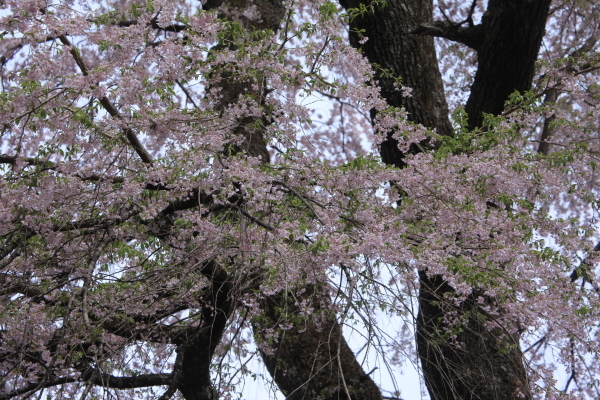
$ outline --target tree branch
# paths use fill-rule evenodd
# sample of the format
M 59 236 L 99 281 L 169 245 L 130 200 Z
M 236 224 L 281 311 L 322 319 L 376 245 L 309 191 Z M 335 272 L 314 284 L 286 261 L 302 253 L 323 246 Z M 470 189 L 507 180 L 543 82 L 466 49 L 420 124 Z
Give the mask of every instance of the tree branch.
M 128 220 L 132 217 L 139 214 L 142 210 L 134 209 L 129 212 L 114 218 L 90 218 L 78 221 L 66 222 L 62 224 L 55 224 L 52 226 L 52 230 L 55 231 L 65 232 L 75 230 L 91 228 L 105 228 L 117 225 L 124 222 Z
M 50 161 L 46 161 L 37 159 L 32 157 L 28 157 L 18 158 L 18 156 L 10 156 L 6 154 L 2 154 L 0 157 L 0 164 L 16 165 L 18 161 L 25 163 L 30 166 L 40 166 L 49 169 L 54 169 L 56 166 L 56 164 Z
M 123 128 L 122 130 L 131 145 L 144 163 L 149 164 L 153 164 L 153 159 L 152 157 L 145 148 L 135 133 L 131 128 Z M 65 45 L 70 48 L 70 53 L 84 76 L 89 76 L 89 71 L 80 54 L 78 49 L 74 47 L 65 35 L 62 35 L 57 38 Z M 119 119 L 123 118 L 117 109 L 108 98 L 105 96 L 99 99 L 99 100 L 105 110 L 113 117 Z
M 16 155 L 1 154 L 0 157 L 0 164 L 16 165 L 19 163 L 27 164 L 27 166 L 40 166 L 42 171 L 48 170 L 59 171 L 60 163 L 47 160 L 43 160 L 33 157 L 19 157 Z M 107 181 L 114 184 L 124 183 L 127 178 L 120 176 L 113 176 L 95 173 L 87 175 L 76 173 L 73 176 L 82 180 L 82 181 L 97 182 Z M 156 183 L 146 183 L 145 188 L 146 190 L 165 191 L 169 190 L 166 185 L 160 182 Z
M 148 25 L 154 29 L 168 32 L 172 32 L 177 33 L 185 30 L 189 27 L 183 24 L 173 24 L 162 27 L 158 24 L 158 18 L 153 18 Z M 108 25 L 118 26 L 119 27 L 128 27 L 139 24 L 139 22 L 137 19 L 129 20 L 118 20 L 115 18 L 114 20 L 109 22 Z M 93 19 L 89 19 L 86 21 L 100 24 Z
M 70 383 L 78 382 L 78 379 L 73 377 L 54 377 L 56 378 L 42 380 L 38 382 L 32 383 L 17 389 L 1 394 L 0 395 L 0 400 L 11 399 L 11 398 L 44 388 Z
M 173 386 L 172 386 L 168 388 L 158 400 L 168 400 L 172 398 L 172 397 L 175 393 L 177 389 Z
M 598 40 L 595 34 L 592 34 L 582 46 L 571 54 L 567 63 L 561 70 L 571 74 L 576 75 L 585 71 L 591 67 L 591 63 L 589 61 L 584 63 L 578 71 L 574 62 L 586 53 L 592 50 L 596 44 Z M 540 137 L 540 142 L 538 148 L 538 152 L 544 155 L 548 155 L 550 148 L 550 140 L 554 133 L 555 128 L 553 124 L 556 118 L 555 112 L 544 119 L 544 123 L 542 133 Z M 557 83 L 554 86 L 547 89 L 544 104 L 555 104 L 558 98 L 560 89 L 562 85 L 562 79 L 559 79 Z
M 132 377 L 117 377 L 109 374 L 103 373 L 96 369 L 92 368 L 87 368 L 81 375 L 79 379 L 81 381 L 85 381 L 95 385 L 107 388 L 124 389 L 128 389 L 153 386 L 170 385 L 172 374 L 149 374 Z
M 162 324 L 158 324 L 143 328 L 140 328 L 136 322 L 132 322 L 116 317 L 102 321 L 102 328 L 112 334 L 131 340 L 136 340 L 161 343 L 167 338 L 169 342 L 175 345 L 179 345 L 185 342 L 196 331 L 196 327 L 186 326 L 170 326 Z
M 414 30 L 409 33 L 427 36 L 439 37 L 464 44 L 473 49 L 478 50 L 483 40 L 483 29 L 482 25 L 474 25 L 466 27 L 450 21 L 435 21 L 421 24 Z

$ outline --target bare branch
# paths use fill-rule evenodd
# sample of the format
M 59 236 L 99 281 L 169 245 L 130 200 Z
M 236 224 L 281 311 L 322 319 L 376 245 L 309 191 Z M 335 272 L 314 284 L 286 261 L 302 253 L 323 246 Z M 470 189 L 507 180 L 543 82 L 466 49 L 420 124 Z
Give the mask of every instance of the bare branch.
M 73 377 L 53 377 L 55 378 L 41 380 L 40 382 L 32 383 L 17 389 L 1 394 L 0 395 L 0 400 L 10 399 L 30 392 L 36 391 L 42 388 L 46 388 L 60 385 L 70 383 L 78 382 L 78 379 Z
M 482 25 L 472 25 L 465 27 L 458 23 L 454 23 L 450 21 L 434 21 L 427 23 L 421 24 L 410 33 L 415 34 L 429 36 L 439 37 L 467 45 L 475 50 L 478 50 L 483 40 L 483 29 Z
M 240 207 L 235 207 L 243 216 L 265 229 L 269 231 L 275 231 L 275 228 L 268 224 L 263 222 L 259 219 L 253 216 L 246 211 L 244 210 Z
M 469 27 L 473 27 L 474 25 L 472 17 L 474 13 L 477 4 L 477 0 L 473 0 L 467 17 L 465 21 L 468 22 L 469 26 Z
M 117 377 L 109 374 L 103 373 L 96 369 L 90 368 L 83 372 L 79 380 L 82 381 L 86 381 L 98 386 L 109 388 L 122 389 L 129 389 L 153 386 L 168 385 L 171 383 L 172 374 L 149 374 L 130 377 Z
M 199 108 L 197 104 L 189 92 L 185 87 L 180 81 L 179 79 L 175 79 L 175 81 L 177 84 L 179 86 L 186 96 L 187 99 L 192 103 L 194 107 L 198 109 Z
M 176 33 L 184 31 L 189 27 L 183 24 L 173 24 L 165 26 L 160 26 L 158 23 L 158 18 L 153 18 L 147 26 L 149 26 L 157 30 Z M 128 27 L 139 24 L 139 22 L 137 19 L 127 20 L 118 20 L 115 18 L 114 20 L 109 22 L 108 25 L 123 27 Z M 87 22 L 97 23 L 97 21 L 93 19 L 88 19 Z
M 174 386 L 170 386 L 164 394 L 160 396 L 158 400 L 168 400 L 172 398 L 172 397 L 175 393 L 177 389 Z

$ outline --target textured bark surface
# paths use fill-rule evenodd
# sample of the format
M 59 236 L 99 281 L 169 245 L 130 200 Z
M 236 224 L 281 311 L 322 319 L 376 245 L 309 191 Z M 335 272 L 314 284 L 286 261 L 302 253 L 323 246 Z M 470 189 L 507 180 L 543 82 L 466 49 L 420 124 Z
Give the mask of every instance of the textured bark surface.
M 227 112 L 229 106 L 239 101 L 240 96 L 250 97 L 263 106 L 265 98 L 268 93 L 265 80 L 260 76 L 254 79 L 239 79 L 246 73 L 235 71 L 235 65 L 230 65 L 224 71 L 219 72 L 219 78 L 215 85 L 219 88 L 220 99 L 214 104 L 214 109 L 222 114 Z M 261 19 L 257 21 L 252 21 L 236 15 L 235 19 L 249 31 L 258 30 L 270 30 L 277 31 L 286 11 L 284 4 L 281 0 L 262 0 L 258 1 L 240 0 L 209 0 L 203 5 L 203 9 L 208 10 L 215 9 L 223 6 L 239 14 L 251 5 L 256 7 Z M 270 162 L 270 156 L 263 133 L 268 123 L 267 118 L 246 117 L 238 122 L 232 133 L 236 136 L 242 136 L 244 140 L 229 149 L 229 155 L 241 152 L 259 158 L 264 162 Z M 235 40 L 231 39 L 226 46 L 235 50 Z M 213 50 L 220 50 L 224 48 L 225 44 L 218 44 Z M 230 18 L 230 15 L 220 12 L 222 18 Z
M 513 399 L 517 398 L 531 399 L 529 384 L 522 360 L 518 335 L 508 335 L 505 329 L 499 328 L 491 330 L 484 325 L 492 320 L 479 306 L 475 299 L 481 294 L 475 293 L 458 306 L 444 299 L 453 291 L 440 276 L 427 277 L 425 272 L 420 272 L 420 291 L 416 341 L 426 385 L 432 399 L 439 400 L 462 400 Z M 451 326 L 443 322 L 445 316 L 454 313 L 468 322 L 460 325 Z M 483 296 L 488 303 L 494 300 Z
M 417 345 L 426 385 L 432 399 L 496 399 L 531 398 L 529 386 L 518 343 L 518 338 L 506 335 L 504 331 L 490 331 L 485 328 L 486 316 L 471 298 L 454 308 L 447 299 L 452 296 L 452 289 L 438 276 L 428 277 L 423 270 L 420 274 L 419 314 L 417 320 Z M 445 135 L 452 135 L 442 83 L 431 33 L 422 27 L 432 23 L 432 3 L 424 0 L 388 1 L 386 6 L 375 5 L 374 9 L 351 22 L 350 42 L 363 51 L 372 64 L 377 64 L 402 78 L 403 84 L 413 89 L 413 96 L 408 99 L 393 89 L 393 80 L 381 79 L 382 93 L 390 105 L 403 107 L 409 112 L 409 119 Z M 480 127 L 483 121 L 482 113 L 500 114 L 508 97 L 514 90 L 523 91 L 530 89 L 535 62 L 543 34 L 550 0 L 522 1 L 492 0 L 481 26 L 474 27 L 470 32 L 470 43 L 477 45 L 479 66 L 467 106 L 470 128 Z M 404 155 L 398 149 L 390 134 L 380 148 L 383 162 L 402 168 Z M 467 322 L 457 334 L 455 341 L 450 340 L 447 331 L 451 328 L 442 322 L 447 312 L 455 312 Z M 356 34 L 351 31 L 362 30 L 369 40 L 361 46 Z M 359 7 L 359 0 L 343 0 L 342 5 L 347 8 Z M 482 37 L 473 37 L 474 32 Z M 417 146 L 410 151 L 419 151 Z
M 197 331 L 177 348 L 177 358 L 174 373 L 176 386 L 187 400 L 218 400 L 218 394 L 212 383 L 210 373 L 211 361 L 217 346 L 221 340 L 231 314 L 235 308 L 236 301 L 233 297 L 233 285 L 227 273 L 215 262 L 210 261 L 202 269 L 202 273 L 212 280 L 212 288 L 207 293 L 204 300 L 206 305 L 202 311 L 202 322 Z
M 393 77 L 401 77 L 403 85 L 413 89 L 412 97 L 406 97 L 394 87 L 395 79 L 377 74 L 382 94 L 390 105 L 405 108 L 409 114 L 409 119 L 432 129 L 442 135 L 452 135 L 452 129 L 448 116 L 448 109 L 432 37 L 411 34 L 421 24 L 431 20 L 432 10 L 432 2 L 424 0 L 390 0 L 386 6 L 374 5 L 374 11 L 363 14 L 350 23 L 350 40 L 353 46 L 360 48 L 372 64 L 377 64 L 384 70 L 390 72 Z M 391 134 L 381 146 L 381 155 L 384 162 L 400 167 L 404 165 L 403 161 L 404 155 L 398 150 L 397 141 L 391 138 Z M 340 2 L 345 9 L 358 7 L 361 2 L 357 0 L 344 0 Z M 356 31 L 364 30 L 368 40 L 361 45 Z M 364 1 L 366 6 L 370 1 Z
M 420 275 L 421 284 L 419 301 L 420 309 L 417 325 L 417 344 L 427 387 L 433 399 L 497 399 L 532 398 L 520 350 L 518 337 L 507 337 L 506 331 L 485 329 L 484 325 L 487 320 L 474 301 L 475 295 L 463 303 L 459 312 L 469 321 L 458 335 L 457 340 L 461 347 L 448 342 L 439 345 L 439 332 L 445 328 L 441 321 L 445 312 L 442 299 L 452 293 L 451 288 L 438 277 L 428 277 L 423 271 Z M 530 89 L 534 73 L 534 68 L 544 31 L 550 3 L 550 0 L 524 1 L 513 1 L 495 0 L 489 2 L 481 27 L 483 34 L 478 50 L 478 67 L 466 107 L 470 129 L 480 128 L 483 123 L 483 113 L 497 115 L 502 112 L 510 95 L 516 91 L 522 92 Z
M 379 388 L 363 370 L 343 337 L 341 327 L 336 318 L 336 313 L 331 311 L 331 302 L 327 291 L 310 285 L 299 296 L 299 292 L 283 292 L 265 299 L 262 304 L 264 314 L 260 323 L 255 324 L 256 332 L 265 327 L 276 328 L 276 334 L 270 343 L 265 343 L 274 350 L 268 354 L 262 351 L 262 356 L 268 370 L 287 400 L 315 399 L 330 400 L 341 400 L 349 398 L 367 400 L 382 400 L 382 395 Z M 309 316 L 301 316 L 298 302 L 309 301 L 308 306 L 313 308 L 314 312 Z M 259 341 L 264 341 L 258 333 Z
M 545 26 L 551 0 L 489 0 L 488 9 L 482 20 L 483 39 L 477 53 L 478 67 L 472 87 L 470 96 L 465 108 L 469 116 L 469 128 L 473 129 L 482 125 L 483 121 L 482 113 L 497 115 L 504 110 L 505 102 L 514 91 L 524 92 L 530 89 L 533 80 L 535 63 L 545 30 Z

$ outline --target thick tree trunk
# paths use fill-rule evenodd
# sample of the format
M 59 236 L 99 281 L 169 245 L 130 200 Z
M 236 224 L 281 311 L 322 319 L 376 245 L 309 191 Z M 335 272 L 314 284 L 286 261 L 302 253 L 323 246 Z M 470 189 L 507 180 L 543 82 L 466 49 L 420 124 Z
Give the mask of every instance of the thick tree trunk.
M 483 121 L 483 113 L 498 115 L 504 110 L 505 104 L 511 94 L 516 91 L 523 92 L 530 89 L 533 80 L 535 63 L 545 30 L 545 26 L 551 0 L 490 0 L 487 11 L 482 19 L 483 37 L 477 50 L 478 67 L 468 100 L 465 108 L 469 116 L 469 128 L 473 129 L 482 125 Z
M 328 291 L 309 284 L 298 299 L 298 292 L 283 292 L 265 299 L 262 304 L 263 313 L 261 322 L 254 325 L 260 341 L 273 351 L 262 352 L 263 359 L 271 375 L 288 400 L 318 399 L 329 400 L 342 400 L 351 398 L 357 400 L 381 400 L 382 396 L 379 388 L 363 370 L 343 337 L 342 326 L 338 323 L 336 313 L 331 311 L 331 302 Z M 275 328 L 275 336 L 270 344 L 261 339 L 260 330 L 266 327 Z M 297 303 L 310 300 L 309 306 L 315 310 L 309 317 L 302 317 Z
M 233 296 L 234 286 L 225 270 L 214 261 L 210 261 L 203 266 L 202 271 L 212 282 L 212 288 L 207 293 L 203 302 L 205 306 L 202 311 L 202 323 L 195 333 L 185 340 L 177 349 L 177 358 L 174 371 L 175 385 L 187 400 L 218 400 L 218 394 L 212 383 L 210 372 L 212 358 L 217 347 L 221 340 L 229 319 L 235 308 L 236 300 Z
M 375 3 L 373 12 L 368 12 L 351 22 L 350 40 L 353 46 L 360 48 L 371 63 L 379 65 L 382 69 L 390 72 L 394 78 L 401 78 L 403 85 L 413 89 L 412 96 L 407 97 L 394 86 L 395 79 L 379 75 L 378 79 L 382 95 L 391 106 L 403 107 L 407 110 L 409 119 L 431 129 L 442 135 L 452 135 L 452 127 L 448 117 L 448 108 L 444 92 L 443 84 L 432 38 L 409 33 L 422 23 L 430 21 L 432 16 L 432 2 L 425 0 L 391 0 L 384 6 Z M 381 146 L 381 155 L 384 162 L 402 168 L 404 155 L 399 151 L 396 140 L 391 137 L 393 132 L 389 132 L 388 138 Z M 356 8 L 361 4 L 369 5 L 370 1 L 350 0 L 340 0 L 341 5 L 346 8 Z M 362 46 L 356 32 L 363 29 L 368 39 Z
M 527 377 L 523 364 L 518 335 L 508 335 L 506 330 L 499 328 L 490 330 L 485 324 L 491 321 L 475 300 L 481 293 L 474 294 L 456 307 L 447 295 L 452 296 L 453 289 L 439 276 L 428 277 L 425 271 L 420 271 L 419 311 L 417 322 L 417 346 L 426 384 L 432 400 L 506 400 L 518 398 L 531 399 Z M 450 312 L 467 319 L 467 323 L 460 326 L 451 326 L 443 322 Z M 449 332 L 457 336 L 451 339 Z M 487 303 L 494 300 L 486 298 Z
M 427 385 L 433 399 L 513 399 L 517 397 L 530 399 L 531 395 L 519 345 L 519 338 L 508 336 L 505 331 L 483 329 L 486 319 L 473 300 L 477 295 L 473 295 L 461 305 L 463 315 L 475 313 L 469 319 L 469 323 L 458 336 L 457 341 L 461 346 L 450 343 L 438 347 L 440 330 L 445 328 L 442 322 L 444 311 L 442 299 L 452 291 L 439 277 L 428 277 L 423 271 L 420 275 L 421 285 L 419 302 L 420 308 L 417 330 L 417 343 Z M 550 0 L 518 1 L 491 0 L 482 22 L 482 37 L 478 44 L 478 67 L 466 107 L 470 129 L 480 128 L 484 121 L 484 113 L 497 115 L 502 112 L 510 95 L 516 91 L 523 92 L 531 88 L 535 63 L 543 36 L 549 8 Z
M 456 307 L 446 300 L 452 296 L 452 288 L 439 276 L 428 276 L 424 270 L 420 274 L 419 314 L 417 320 L 417 345 L 426 385 L 432 399 L 496 399 L 531 398 L 529 385 L 523 363 L 518 338 L 485 328 L 486 315 L 471 298 Z M 373 11 L 362 15 L 351 22 L 351 43 L 362 50 L 371 63 L 381 65 L 413 90 L 413 97 L 407 98 L 394 90 L 392 80 L 380 79 L 382 93 L 390 105 L 404 107 L 408 112 L 409 119 L 445 135 L 452 135 L 442 83 L 432 38 L 410 33 L 415 32 L 427 33 L 421 28 L 432 21 L 432 3 L 425 0 L 387 1 L 386 6 L 375 5 Z M 483 119 L 482 113 L 500 114 L 508 97 L 514 90 L 525 91 L 531 87 L 535 62 L 543 34 L 550 0 L 517 1 L 491 0 L 482 25 L 464 31 L 462 36 L 478 50 L 479 67 L 466 108 L 469 116 L 469 124 L 472 129 L 481 126 Z M 404 155 L 398 149 L 390 134 L 380 148 L 383 162 L 402 168 Z M 443 323 L 444 317 L 449 311 L 456 312 L 468 321 L 454 342 L 442 334 L 452 327 Z M 347 8 L 358 7 L 360 3 L 368 5 L 370 1 L 342 0 L 342 5 Z M 362 31 L 370 39 L 362 45 L 358 43 L 357 31 Z

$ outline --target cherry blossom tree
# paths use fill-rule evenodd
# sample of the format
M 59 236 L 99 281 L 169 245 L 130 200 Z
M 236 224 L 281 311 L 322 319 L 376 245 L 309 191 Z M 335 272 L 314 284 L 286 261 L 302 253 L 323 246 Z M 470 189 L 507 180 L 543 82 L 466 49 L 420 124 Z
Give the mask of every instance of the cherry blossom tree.
M 182 398 L 191 400 L 239 397 L 238 385 L 253 376 L 246 362 L 256 356 L 286 399 L 396 399 L 404 387 L 383 387 L 343 336 L 352 328 L 385 364 L 402 364 L 404 356 L 416 358 L 431 399 L 597 398 L 600 394 L 598 344 L 599 291 L 595 262 L 600 245 L 596 234 L 600 105 L 598 36 L 600 13 L 594 0 L 387 1 L 219 0 L 177 2 L 169 0 L 2 0 L 1 5 L 0 280 L 0 398 Z

